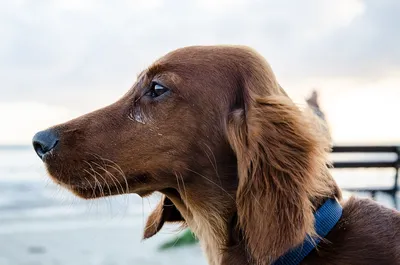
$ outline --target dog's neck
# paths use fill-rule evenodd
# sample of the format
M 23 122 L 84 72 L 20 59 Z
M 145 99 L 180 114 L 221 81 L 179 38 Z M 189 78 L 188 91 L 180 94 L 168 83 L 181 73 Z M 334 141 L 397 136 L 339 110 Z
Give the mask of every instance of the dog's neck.
M 207 257 L 209 265 L 221 265 L 222 251 L 224 247 L 224 240 L 226 236 L 224 232 L 227 231 L 227 224 L 221 220 L 218 220 L 218 218 L 212 218 L 212 220 L 204 213 L 194 211 L 191 219 L 187 219 L 188 225 L 199 239 L 202 247 Z
M 210 265 L 234 265 L 238 264 L 245 265 L 251 265 L 256 263 L 248 252 L 240 229 L 237 225 L 237 217 L 234 209 L 228 209 L 232 206 L 231 201 L 227 200 L 225 195 L 218 198 L 214 197 L 209 200 L 206 200 L 210 198 L 201 198 L 197 196 L 192 196 L 182 197 L 167 193 L 167 195 L 175 205 L 185 219 L 189 227 L 199 239 L 200 243 Z M 316 209 L 324 202 L 324 198 L 313 198 L 313 204 Z M 192 201 L 190 198 L 194 198 Z
M 234 205 L 230 201 L 226 201 L 226 196 L 207 198 L 201 198 L 196 196 L 192 196 L 193 200 L 191 200 L 189 196 L 176 196 L 173 194 L 166 194 L 169 199 L 173 202 L 184 218 L 189 227 L 199 239 L 202 247 L 208 259 L 208 264 L 213 265 L 221 265 L 223 252 L 226 247 L 226 243 L 228 238 L 229 217 L 228 204 Z
M 214 171 L 208 172 L 201 172 L 201 175 L 210 179 L 218 179 L 217 183 L 211 182 L 206 182 L 209 186 L 200 187 L 196 185 L 192 186 L 187 185 L 182 193 L 167 192 L 163 192 L 174 204 L 184 218 L 188 226 L 199 240 L 202 248 L 206 256 L 209 265 L 231 265 L 235 264 L 250 265 L 243 239 L 240 232 L 237 229 L 236 201 L 237 179 L 236 160 L 235 160 L 226 155 L 225 159 L 229 161 L 225 163 L 231 165 L 219 169 L 219 172 Z
M 231 166 L 221 167 L 217 175 L 215 171 L 201 172 L 201 176 L 213 181 L 206 182 L 201 185 L 185 185 L 181 193 L 178 188 L 173 193 L 165 192 L 163 193 L 172 201 L 179 211 L 189 227 L 199 239 L 210 265 L 246 265 L 259 264 L 250 253 L 238 222 L 236 201 L 237 181 L 236 168 L 232 162 Z M 325 178 L 326 180 L 326 185 L 330 187 L 331 193 L 311 198 L 311 203 L 314 209 L 318 209 L 323 203 L 327 197 L 333 197 L 341 199 L 341 192 L 327 170 Z

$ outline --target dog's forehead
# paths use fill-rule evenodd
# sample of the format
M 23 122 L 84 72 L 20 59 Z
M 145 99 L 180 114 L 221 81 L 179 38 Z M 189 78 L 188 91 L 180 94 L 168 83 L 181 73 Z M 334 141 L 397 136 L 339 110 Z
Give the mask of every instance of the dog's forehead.
M 223 64 L 229 61 L 232 62 L 237 60 L 240 54 L 246 50 L 244 48 L 231 46 L 189 46 L 172 51 L 168 53 L 155 62 L 162 65 L 164 64 L 173 65 L 199 65 L 197 66 L 218 65 Z
M 242 54 L 246 49 L 238 47 L 212 46 L 191 46 L 172 51 L 155 61 L 146 71 L 146 76 L 149 78 L 162 74 L 175 75 L 176 79 L 181 78 L 181 80 L 186 80 L 190 81 L 195 80 L 204 84 L 208 82 L 225 79 L 225 80 L 229 77 L 235 78 L 239 67 L 245 64 Z
M 151 82 L 158 82 L 173 90 L 183 97 L 191 100 L 188 101 L 205 101 L 209 102 L 220 101 L 232 101 L 232 97 L 236 96 L 236 91 L 239 86 L 238 83 L 241 78 L 241 73 L 240 69 L 247 64 L 249 56 L 252 52 L 244 47 L 228 46 L 192 46 L 175 50 L 158 59 L 138 76 L 137 87 L 148 87 Z
M 203 57 L 211 53 L 217 54 L 216 53 L 222 48 L 218 49 L 217 50 L 217 46 L 189 46 L 191 47 L 186 47 L 177 49 L 170 52 L 159 59 L 162 61 L 177 61 L 195 59 L 199 57 Z

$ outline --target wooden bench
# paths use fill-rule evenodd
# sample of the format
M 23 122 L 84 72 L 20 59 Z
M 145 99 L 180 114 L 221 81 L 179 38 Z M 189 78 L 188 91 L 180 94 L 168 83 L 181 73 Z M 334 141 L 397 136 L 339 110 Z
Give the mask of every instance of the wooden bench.
M 374 154 L 389 154 L 391 153 L 396 155 L 394 159 L 365 160 L 337 161 L 333 161 L 332 165 L 333 168 L 342 169 L 369 168 L 391 168 L 395 169 L 394 181 L 392 187 L 382 188 L 377 187 L 359 188 L 343 188 L 346 190 L 356 192 L 369 192 L 374 199 L 377 192 L 382 192 L 391 195 L 394 201 L 395 207 L 398 208 L 396 197 L 396 195 L 399 190 L 398 184 L 400 163 L 400 146 L 334 146 L 331 153 L 340 153 L 347 154 L 351 153 L 353 154 L 357 153 L 361 154 L 365 153 Z

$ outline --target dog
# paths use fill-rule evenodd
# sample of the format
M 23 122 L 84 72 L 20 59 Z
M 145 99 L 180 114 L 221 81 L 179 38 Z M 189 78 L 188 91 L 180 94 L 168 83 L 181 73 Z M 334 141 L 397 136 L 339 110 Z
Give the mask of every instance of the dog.
M 199 239 L 210 265 L 243 265 L 276 264 L 329 265 L 400 264 L 400 213 L 379 205 L 371 200 L 354 198 L 344 201 L 339 188 L 329 172 L 330 141 L 314 115 L 295 105 L 279 84 L 266 60 L 255 51 L 244 46 L 190 46 L 170 52 L 139 74 L 136 82 L 126 94 L 113 104 L 80 117 L 37 133 L 33 139 L 34 149 L 45 165 L 49 175 L 54 181 L 80 197 L 88 199 L 127 193 L 135 193 L 143 197 L 159 191 L 164 196 L 149 217 L 144 232 L 144 239 L 156 234 L 166 222 L 174 222 L 189 226 Z

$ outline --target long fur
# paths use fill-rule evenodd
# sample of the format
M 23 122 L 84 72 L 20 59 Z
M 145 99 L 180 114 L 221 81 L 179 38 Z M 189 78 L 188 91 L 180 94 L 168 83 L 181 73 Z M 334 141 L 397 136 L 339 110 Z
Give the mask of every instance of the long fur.
M 330 148 L 330 138 L 312 113 L 304 111 L 292 101 L 280 86 L 267 62 L 254 50 L 240 46 L 195 46 L 176 50 L 161 58 L 142 73 L 130 91 L 114 104 L 52 128 L 59 137 L 58 145 L 44 160 L 49 173 L 56 181 L 86 199 L 125 193 L 134 193 L 145 196 L 157 191 L 164 195 L 150 216 L 145 228 L 144 238 L 148 238 L 160 231 L 165 222 L 177 222 L 189 226 L 200 240 L 210 265 L 268 265 L 289 250 L 299 245 L 307 235 L 315 234 L 313 213 L 327 198 L 336 198 L 343 206 L 343 216 L 337 225 L 307 258 L 300 264 L 305 265 L 333 265 L 400 264 L 400 213 L 383 207 L 369 200 L 352 199 L 347 202 L 342 201 L 340 190 L 329 172 L 327 156 Z M 155 98 L 148 95 L 154 81 L 171 89 L 165 95 Z
M 312 132 L 313 125 L 307 122 L 300 111 L 290 100 L 282 96 L 268 96 L 261 98 L 254 96 L 254 100 L 247 105 L 247 114 L 240 110 L 232 114 L 231 126 L 228 133 L 230 141 L 238 158 L 238 167 L 239 183 L 236 200 L 239 219 L 239 223 L 243 231 L 253 257 L 257 260 L 274 260 L 294 246 L 302 242 L 307 234 L 314 234 L 313 204 L 311 198 L 332 196 L 331 188 L 327 183 L 325 172 L 326 168 L 326 152 L 330 144 Z

